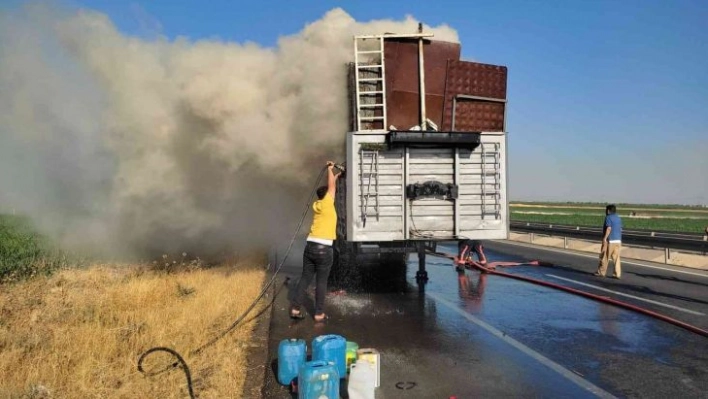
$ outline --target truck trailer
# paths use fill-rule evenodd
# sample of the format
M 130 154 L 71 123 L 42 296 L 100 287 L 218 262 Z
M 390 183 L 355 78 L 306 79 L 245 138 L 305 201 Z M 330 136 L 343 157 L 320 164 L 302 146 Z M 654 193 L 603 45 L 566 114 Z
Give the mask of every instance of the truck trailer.
M 418 283 L 426 282 L 425 256 L 426 250 L 435 250 L 437 243 L 462 239 L 507 239 L 509 232 L 509 212 L 507 192 L 507 150 L 506 115 L 507 67 L 460 60 L 461 44 L 436 40 L 419 26 L 418 32 L 410 34 L 388 34 L 357 36 L 353 37 L 354 61 L 348 65 L 348 90 L 350 102 L 350 126 L 346 136 L 346 171 L 338 181 L 336 204 L 338 214 L 337 237 L 335 248 L 335 270 L 354 266 L 363 255 L 389 258 L 417 252 L 419 257 Z

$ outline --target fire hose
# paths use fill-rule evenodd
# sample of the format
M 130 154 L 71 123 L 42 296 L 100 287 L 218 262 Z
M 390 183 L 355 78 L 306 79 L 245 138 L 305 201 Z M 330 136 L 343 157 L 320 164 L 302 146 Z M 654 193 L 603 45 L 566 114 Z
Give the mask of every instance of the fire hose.
M 655 318 L 674 325 L 680 327 L 704 337 L 708 337 L 708 331 L 696 326 L 670 317 L 660 313 L 608 297 L 599 295 L 542 280 L 495 270 L 495 266 L 534 265 L 542 265 L 545 263 L 540 261 L 524 262 L 491 262 L 485 266 L 481 263 L 470 260 L 460 262 L 467 267 L 479 270 L 480 272 L 509 278 L 527 282 L 563 291 L 626 309 Z M 448 254 L 437 252 L 431 252 L 432 255 L 443 257 L 456 260 L 456 257 Z

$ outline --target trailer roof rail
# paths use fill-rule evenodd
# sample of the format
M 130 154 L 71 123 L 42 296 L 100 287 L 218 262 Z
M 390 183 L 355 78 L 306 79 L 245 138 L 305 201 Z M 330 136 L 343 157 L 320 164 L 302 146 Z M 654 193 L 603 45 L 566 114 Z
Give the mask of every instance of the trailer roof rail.
M 359 39 L 363 40 L 368 39 L 381 39 L 379 38 L 388 39 L 406 39 L 404 38 L 416 39 L 428 37 L 432 37 L 435 35 L 431 33 L 419 33 L 405 34 L 401 34 L 385 33 L 387 34 L 369 35 L 362 35 L 354 36 L 355 39 Z

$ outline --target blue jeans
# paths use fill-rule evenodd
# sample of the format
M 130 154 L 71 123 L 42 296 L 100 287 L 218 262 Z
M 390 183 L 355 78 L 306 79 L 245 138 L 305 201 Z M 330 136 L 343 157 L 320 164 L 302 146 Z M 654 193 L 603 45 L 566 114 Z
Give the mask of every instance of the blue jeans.
M 297 286 L 294 298 L 291 304 L 293 308 L 299 309 L 304 302 L 307 289 L 316 275 L 315 312 L 316 315 L 324 313 L 325 298 L 327 290 L 327 284 L 328 278 L 333 262 L 333 247 L 307 241 L 303 256 L 303 268 L 301 277 Z

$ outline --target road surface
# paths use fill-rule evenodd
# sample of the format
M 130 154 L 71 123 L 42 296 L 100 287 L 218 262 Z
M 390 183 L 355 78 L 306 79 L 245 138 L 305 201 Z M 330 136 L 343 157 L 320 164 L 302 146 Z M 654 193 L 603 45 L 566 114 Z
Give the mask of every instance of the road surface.
M 556 290 L 494 275 L 484 275 L 472 270 L 457 274 L 448 259 L 428 257 L 429 281 L 421 291 L 416 283 L 417 257 L 412 255 L 407 265 L 387 264 L 369 271 L 364 284 L 333 293 L 328 298 L 329 321 L 317 325 L 311 318 L 294 322 L 287 317 L 287 289 L 276 299 L 270 329 L 270 352 L 263 396 L 267 398 L 295 398 L 275 380 L 278 342 L 287 338 L 303 338 L 309 342 L 319 334 L 339 334 L 363 347 L 374 347 L 382 353 L 381 386 L 376 391 L 376 398 L 569 397 L 640 397 L 644 398 L 689 397 L 708 397 L 708 338 L 644 315 Z M 520 266 L 503 270 L 541 279 L 632 303 L 708 330 L 708 273 L 642 262 L 638 264 L 624 263 L 622 281 L 592 276 L 598 262 L 594 256 L 542 249 L 508 242 L 489 242 L 486 247 L 490 260 L 523 260 L 540 259 L 555 264 L 549 267 Z M 301 248 L 295 248 L 279 277 L 291 276 L 293 289 L 300 271 Z M 438 247 L 452 253 L 455 245 Z

